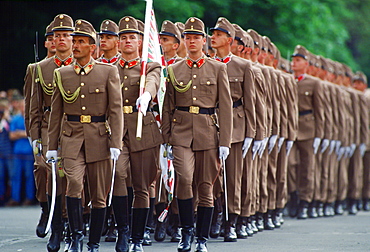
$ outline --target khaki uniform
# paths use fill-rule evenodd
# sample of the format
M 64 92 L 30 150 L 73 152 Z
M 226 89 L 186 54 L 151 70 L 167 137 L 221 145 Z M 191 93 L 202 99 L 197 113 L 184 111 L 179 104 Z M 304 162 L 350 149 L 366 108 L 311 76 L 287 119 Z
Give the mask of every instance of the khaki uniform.
M 110 148 L 121 148 L 123 121 L 121 104 L 122 100 L 119 83 L 119 75 L 116 67 L 92 60 L 83 70 L 76 63 L 56 70 L 54 79 L 56 86 L 52 98 L 52 112 L 50 116 L 50 124 L 48 132 L 49 138 L 49 150 L 56 150 L 60 139 L 61 150 L 60 154 L 64 162 L 64 169 L 67 180 L 67 186 L 66 195 L 72 198 L 81 198 L 83 189 L 83 180 L 86 172 L 90 190 L 89 191 L 93 208 L 104 208 L 110 187 L 112 172 L 110 156 Z M 109 122 L 109 130 L 105 120 Z
M 370 197 L 370 135 L 369 137 L 370 131 L 368 130 L 367 129 L 366 143 L 367 149 L 364 156 L 363 161 L 364 168 L 363 177 L 363 181 L 362 198 L 365 199 L 369 199 Z M 369 121 L 370 115 L 370 90 L 368 89 L 367 88 L 364 95 L 366 103 L 366 109 L 367 107 L 366 114 L 367 112 L 368 121 L 367 126 L 369 126 L 370 124 L 370 119 Z M 366 116 L 365 119 L 366 121 Z
M 196 64 L 189 59 L 184 59 L 180 61 L 172 66 L 174 78 L 168 83 L 165 98 L 163 110 L 163 121 L 162 132 L 166 143 L 170 143 L 173 147 L 174 161 L 174 165 L 177 175 L 177 194 L 178 199 L 188 199 L 193 197 L 192 189 L 193 175 L 196 183 L 199 195 L 199 206 L 206 207 L 213 207 L 213 184 L 218 175 L 220 165 L 218 161 L 218 147 L 223 146 L 230 147 L 232 135 L 232 103 L 227 73 L 226 65 L 220 63 L 215 60 L 202 57 Z M 219 109 L 219 116 L 218 120 L 219 128 L 218 132 L 213 115 L 218 103 Z M 199 107 L 199 114 L 195 112 Z

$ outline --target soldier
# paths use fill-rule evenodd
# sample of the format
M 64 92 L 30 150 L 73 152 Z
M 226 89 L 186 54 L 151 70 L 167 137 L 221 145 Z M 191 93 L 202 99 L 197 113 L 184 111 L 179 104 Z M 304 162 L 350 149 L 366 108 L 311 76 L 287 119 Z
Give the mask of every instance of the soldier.
M 72 38 L 70 34 L 73 30 L 73 22 L 72 18 L 64 14 L 55 16 L 53 25 L 54 41 L 56 48 L 56 52 L 55 56 L 44 60 L 36 64 L 35 69 L 35 78 L 32 86 L 32 90 L 30 102 L 30 134 L 34 151 L 41 145 L 42 147 L 42 153 L 39 147 L 39 154 L 36 158 L 39 165 L 39 169 L 42 167 L 47 170 L 47 181 L 48 185 L 47 189 L 48 197 L 48 201 L 51 202 L 51 189 L 52 183 L 57 183 L 57 194 L 51 229 L 52 231 L 47 247 L 49 251 L 59 251 L 60 243 L 62 232 L 62 183 L 62 178 L 56 175 L 56 181 L 52 181 L 51 176 L 51 169 L 50 165 L 46 163 L 45 155 L 48 148 L 48 137 L 47 132 L 51 107 L 51 96 L 53 92 L 53 88 L 52 84 L 53 78 L 53 71 L 57 68 L 71 64 L 73 62 L 72 53 Z
M 117 161 L 120 152 L 123 121 L 121 109 L 122 96 L 121 98 L 118 72 L 116 67 L 107 64 L 99 63 L 92 59 L 91 55 L 96 46 L 96 33 L 92 25 L 84 20 L 77 20 L 73 35 L 73 54 L 76 60 L 71 65 L 56 70 L 54 74 L 55 88 L 52 99 L 52 112 L 50 116 L 50 124 L 48 132 L 49 138 L 49 148 L 46 158 L 56 160 L 57 156 L 58 140 L 60 135 L 61 156 L 64 164 L 64 170 L 67 180 L 66 199 L 70 230 L 72 234 L 72 242 L 69 251 L 82 251 L 83 234 L 82 227 L 82 195 L 85 172 L 87 176 L 92 206 L 90 224 L 90 232 L 88 246 L 89 251 L 99 251 L 99 243 L 105 217 L 107 195 L 110 187 L 112 170 L 110 158 Z
M 182 237 L 178 247 L 178 251 L 190 251 L 193 234 L 193 207 L 192 203 L 193 195 L 192 186 L 194 177 L 199 198 L 197 213 L 196 238 L 196 251 L 207 251 L 206 244 L 209 232 L 213 209 L 213 183 L 219 173 L 219 164 L 217 158 L 217 150 L 219 150 L 218 157 L 223 160 L 227 158 L 231 142 L 232 120 L 232 103 L 226 69 L 226 65 L 208 58 L 201 52 L 205 41 L 204 23 L 199 19 L 191 16 L 186 22 L 184 31 L 185 41 L 188 57 L 168 68 L 170 80 L 167 87 L 163 110 L 163 132 L 165 143 L 169 144 L 167 148 L 170 153 L 173 145 L 174 166 L 177 176 L 177 199 L 178 203 Z M 215 115 L 217 104 L 219 109 L 219 122 Z
M 362 199 L 362 208 L 365 212 L 370 210 L 370 201 L 369 203 L 370 195 L 370 163 L 369 159 L 370 155 L 369 148 L 370 144 L 369 143 L 369 135 L 365 136 L 364 134 L 362 140 L 366 145 L 362 144 L 360 148 L 361 148 L 361 154 L 363 157 L 363 182 L 362 195 L 361 193 Z M 367 111 L 361 111 L 361 116 L 363 120 L 361 127 L 368 135 L 369 133 L 367 125 L 369 125 L 369 121 L 365 122 L 369 119 L 369 112 L 370 102 L 369 89 L 367 89 L 367 78 L 365 74 L 361 71 L 357 71 L 353 79 L 353 87 L 362 92 L 364 92 L 364 96 L 366 103 Z M 368 142 L 364 142 L 365 139 Z
M 48 212 L 49 214 L 46 192 L 46 183 L 47 171 L 43 167 L 39 168 L 38 163 L 36 157 L 35 158 L 34 169 L 35 183 L 37 191 L 36 192 L 36 198 L 39 202 L 41 207 L 42 212 L 36 229 L 36 233 L 38 237 L 42 238 L 46 236 L 45 230 L 47 223 Z M 29 121 L 30 113 L 30 103 L 32 87 L 32 83 L 34 79 L 35 69 L 36 62 L 28 65 L 24 79 L 24 83 L 23 91 L 25 102 L 25 126 L 27 135 L 30 139 Z M 44 45 L 47 50 L 47 54 L 46 58 L 54 56 L 56 51 L 52 30 L 53 26 L 53 20 L 46 28 Z
M 148 63 L 146 75 L 145 91 L 139 98 L 139 88 L 141 68 L 141 63 L 139 55 L 139 49 L 142 40 L 139 39 L 139 33 L 137 20 L 129 15 L 121 19 L 119 23 L 119 44 L 121 51 L 121 58 L 115 64 L 118 69 L 122 86 L 122 93 L 123 101 L 121 105 L 123 110 L 125 122 L 123 130 L 123 143 L 122 152 L 117 164 L 116 181 L 113 193 L 113 207 L 115 214 L 118 227 L 118 238 L 116 246 L 116 251 L 127 251 L 128 241 L 127 225 L 128 223 L 127 214 L 128 210 L 127 199 L 127 190 L 125 182 L 127 174 L 127 170 L 130 169 L 132 184 L 134 191 L 134 199 L 132 209 L 132 243 L 130 251 L 142 251 L 142 247 L 144 232 L 149 210 L 149 190 L 156 177 L 158 168 L 159 146 L 163 141 L 153 114 L 151 111 L 150 101 L 155 98 L 159 87 L 159 81 L 161 66 L 157 63 Z M 136 128 L 138 116 L 138 108 L 139 104 L 144 115 L 143 120 L 142 138 L 140 142 L 136 138 Z
M 120 57 L 120 53 L 118 51 L 118 26 L 114 21 L 108 20 L 104 20 L 101 24 L 100 31 L 98 34 L 100 38 L 100 47 L 103 52 L 103 55 L 99 58 L 96 60 L 98 61 L 106 63 L 110 63 L 112 64 L 116 62 L 119 58 Z
M 226 63 L 233 103 L 233 126 L 231 147 L 229 157 L 226 161 L 226 165 L 227 191 L 227 203 L 229 216 L 225 224 L 224 242 L 232 242 L 237 240 L 237 235 L 235 231 L 237 219 L 241 212 L 241 194 L 243 169 L 248 169 L 243 166 L 243 152 L 247 153 L 255 136 L 256 123 L 255 104 L 256 100 L 254 82 L 253 83 L 254 76 L 252 71 L 252 67 L 250 62 L 235 56 L 231 54 L 231 45 L 235 37 L 235 30 L 232 24 L 225 18 L 220 17 L 214 28 L 211 28 L 212 34 L 212 46 L 216 51 L 215 60 Z
M 296 80 L 298 83 L 298 91 L 299 125 L 297 141 L 293 148 L 297 149 L 299 153 L 299 165 L 296 171 L 296 186 L 300 200 L 297 217 L 299 219 L 307 219 L 308 204 L 313 200 L 314 184 L 315 155 L 317 152 L 324 132 L 323 95 L 322 85 L 318 79 L 306 74 L 308 65 L 308 52 L 303 46 L 297 45 L 292 56 L 292 67 Z M 289 167 L 292 172 L 295 167 Z

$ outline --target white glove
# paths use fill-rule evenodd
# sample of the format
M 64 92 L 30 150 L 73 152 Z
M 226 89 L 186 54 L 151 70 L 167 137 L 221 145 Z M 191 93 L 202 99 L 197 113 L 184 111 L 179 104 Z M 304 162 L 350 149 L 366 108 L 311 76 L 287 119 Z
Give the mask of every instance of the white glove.
M 349 155 L 349 157 L 352 157 L 356 149 L 356 144 L 352 143 L 354 144 L 351 144 L 349 148 L 350 148 Z
M 366 151 L 367 147 L 365 143 L 361 143 L 359 147 L 360 149 L 361 156 L 363 157 Z
M 32 148 L 34 151 L 34 153 L 37 147 L 37 141 L 39 140 L 33 140 L 32 143 Z
M 347 146 L 346 148 L 345 146 L 345 150 L 344 157 L 346 158 L 350 157 L 352 149 L 351 146 Z
M 57 160 L 57 150 L 49 150 L 46 152 L 46 156 L 47 160 L 51 160 L 52 159 Z
M 289 155 L 294 143 L 294 141 L 287 141 L 286 152 L 286 156 L 290 156 Z
M 263 140 L 255 140 L 252 148 L 252 158 L 254 161 L 256 154 L 257 156 L 258 151 L 261 147 L 263 142 Z
M 316 154 L 320 145 L 321 139 L 317 137 L 315 138 L 314 139 L 313 146 L 314 150 L 314 154 Z
M 332 154 L 336 146 L 336 142 L 338 142 L 336 140 L 332 140 L 331 139 L 330 144 L 329 154 Z
M 268 153 L 270 154 L 273 149 L 274 148 L 277 141 L 278 136 L 276 135 L 272 135 L 269 139 Z
M 321 144 L 321 153 L 324 153 L 329 146 L 330 144 L 330 140 L 326 139 L 324 139 Z
M 284 137 L 280 137 L 278 143 L 278 153 L 280 153 L 281 149 L 282 146 L 285 140 L 285 138 Z
M 253 140 L 253 138 L 246 137 L 244 140 L 243 146 L 242 147 L 243 153 L 243 157 L 244 159 L 250 147 Z
M 337 151 L 338 159 L 336 160 L 340 161 L 344 154 L 346 150 L 346 147 L 340 147 L 338 153 Z
M 266 148 L 267 144 L 269 140 L 269 138 L 267 137 L 263 139 L 262 144 L 260 148 L 258 153 L 261 158 Z
M 36 139 L 38 140 L 33 140 L 32 143 L 32 149 L 34 154 L 40 156 L 42 153 L 42 148 L 41 139 Z
M 165 145 L 166 151 L 166 155 L 168 159 L 173 160 L 174 158 L 172 149 L 172 145 L 168 144 Z
M 221 159 L 226 160 L 229 154 L 229 148 L 224 146 L 220 146 L 219 149 L 219 159 Z
M 151 100 L 151 94 L 147 91 L 146 91 L 137 99 L 136 104 L 136 105 L 139 110 L 139 106 L 140 104 L 140 109 L 144 116 L 146 116 L 146 112 L 148 108 L 149 103 Z
M 117 161 L 120 154 L 120 150 L 117 148 L 110 148 L 111 159 Z
M 341 145 L 341 141 L 337 140 L 336 143 L 336 152 L 338 156 L 339 154 L 339 153 Z

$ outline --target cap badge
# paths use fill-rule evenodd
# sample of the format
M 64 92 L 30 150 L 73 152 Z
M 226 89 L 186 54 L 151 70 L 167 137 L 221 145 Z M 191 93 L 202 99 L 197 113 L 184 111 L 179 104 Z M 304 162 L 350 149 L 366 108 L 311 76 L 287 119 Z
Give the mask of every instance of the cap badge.
M 126 23 L 126 29 L 130 28 L 129 27 L 128 23 L 127 25 Z
M 61 19 L 65 18 L 64 17 L 64 15 L 62 14 L 58 17 Z
M 105 24 L 108 25 L 109 25 L 109 21 L 106 21 Z
M 128 22 L 129 20 L 128 16 L 127 18 L 126 16 L 125 21 Z
M 77 23 L 77 25 L 81 25 L 81 20 L 78 20 Z
M 192 18 L 191 17 L 190 22 L 195 22 L 195 20 L 196 19 Z
M 192 24 L 191 29 L 192 31 L 194 29 Z

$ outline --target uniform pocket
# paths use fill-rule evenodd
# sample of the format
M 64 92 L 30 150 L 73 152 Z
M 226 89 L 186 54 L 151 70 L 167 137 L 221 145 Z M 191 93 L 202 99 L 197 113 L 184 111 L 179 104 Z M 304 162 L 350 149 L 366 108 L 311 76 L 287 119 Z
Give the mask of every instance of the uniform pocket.
M 242 76 L 239 76 L 235 77 L 229 77 L 230 89 L 233 95 L 234 94 L 242 95 L 242 88 L 241 83 L 243 82 L 243 78 Z
M 205 96 L 213 94 L 216 94 L 217 92 L 216 78 L 212 77 L 202 77 L 200 83 L 200 95 Z
M 89 86 L 89 94 L 93 97 L 92 100 L 96 103 L 102 103 L 100 102 L 105 101 L 105 99 L 103 99 L 103 97 L 105 94 L 106 90 L 104 85 L 97 85 L 95 86 Z

